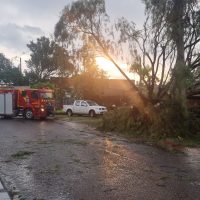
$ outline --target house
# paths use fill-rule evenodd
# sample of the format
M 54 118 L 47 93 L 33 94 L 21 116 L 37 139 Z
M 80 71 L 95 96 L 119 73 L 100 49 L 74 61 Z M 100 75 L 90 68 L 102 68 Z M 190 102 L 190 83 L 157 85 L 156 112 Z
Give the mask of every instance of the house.
M 56 84 L 57 88 L 61 88 L 65 90 L 66 90 L 66 94 L 67 98 L 65 99 L 70 99 L 70 93 L 72 97 L 76 89 L 76 92 L 79 88 L 80 89 L 82 93 L 82 98 L 87 99 L 91 99 L 96 101 L 102 104 L 103 103 L 107 105 L 113 105 L 113 104 L 117 105 L 121 105 L 126 104 L 129 102 L 128 97 L 129 94 L 132 89 L 132 87 L 130 83 L 126 80 L 118 79 L 96 79 L 92 80 L 91 78 L 88 82 L 81 82 L 79 79 L 78 83 L 76 78 L 53 78 L 52 81 Z M 81 98 L 78 95 L 77 98 Z M 78 89 L 76 88 L 79 87 Z
M 195 106 L 199 107 L 200 105 L 200 83 L 197 84 L 193 87 L 189 89 L 187 93 L 188 105 L 191 107 L 197 107 Z

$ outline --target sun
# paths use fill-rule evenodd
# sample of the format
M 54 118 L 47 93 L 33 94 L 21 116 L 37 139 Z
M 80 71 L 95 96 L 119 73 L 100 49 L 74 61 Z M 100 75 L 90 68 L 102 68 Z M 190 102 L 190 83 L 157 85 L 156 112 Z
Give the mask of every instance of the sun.
M 109 78 L 114 79 L 124 79 L 124 77 L 119 71 L 113 63 L 109 60 L 103 57 L 96 57 L 96 62 L 98 67 L 106 72 Z M 134 73 L 130 73 L 129 66 L 130 68 L 130 66 L 124 63 L 119 63 L 118 61 L 118 64 L 122 70 L 126 73 L 129 78 L 136 81 L 137 82 L 139 82 L 139 77 L 138 75 Z
M 111 78 L 115 78 L 120 79 L 118 78 L 123 78 L 123 77 L 119 71 L 113 63 L 109 60 L 103 57 L 96 57 L 96 62 L 99 68 L 106 72 L 109 77 Z M 118 63 L 118 64 L 121 68 L 123 70 L 126 72 L 128 71 L 128 66 L 126 64 Z
M 103 57 L 96 57 L 96 62 L 98 66 L 98 67 L 107 72 L 117 71 L 116 70 L 115 65 L 110 61 L 107 59 Z
M 104 57 L 96 57 L 96 62 L 99 68 L 106 72 L 109 77 L 112 78 L 121 78 L 121 74 L 114 64 L 109 60 Z M 125 65 L 121 64 L 118 63 L 120 67 L 124 70 Z

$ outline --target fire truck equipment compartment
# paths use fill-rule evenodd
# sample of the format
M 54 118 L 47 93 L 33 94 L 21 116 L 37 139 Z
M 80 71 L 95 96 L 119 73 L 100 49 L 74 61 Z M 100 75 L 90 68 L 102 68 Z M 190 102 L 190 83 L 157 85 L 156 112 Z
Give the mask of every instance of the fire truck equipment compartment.
M 0 115 L 13 115 L 13 97 L 12 93 L 3 93 L 5 94 L 0 94 Z

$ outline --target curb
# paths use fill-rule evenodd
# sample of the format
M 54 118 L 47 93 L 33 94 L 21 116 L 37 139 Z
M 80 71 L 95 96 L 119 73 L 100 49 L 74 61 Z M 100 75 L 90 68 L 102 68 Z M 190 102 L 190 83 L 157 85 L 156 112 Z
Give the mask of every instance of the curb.
M 11 200 L 11 199 L 3 186 L 0 180 L 0 200 Z

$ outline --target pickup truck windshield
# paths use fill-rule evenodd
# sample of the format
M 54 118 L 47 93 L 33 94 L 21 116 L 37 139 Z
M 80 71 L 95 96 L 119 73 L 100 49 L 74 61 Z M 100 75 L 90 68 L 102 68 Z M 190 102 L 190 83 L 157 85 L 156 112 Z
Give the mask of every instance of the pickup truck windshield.
M 50 92 L 42 92 L 41 94 L 40 92 L 40 97 L 43 99 L 52 99 L 53 98 L 53 94 Z
M 88 105 L 91 106 L 98 106 L 98 104 L 96 102 L 92 101 L 87 101 Z

